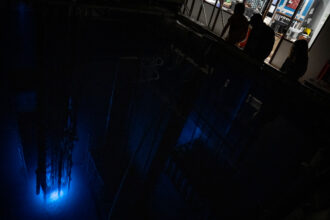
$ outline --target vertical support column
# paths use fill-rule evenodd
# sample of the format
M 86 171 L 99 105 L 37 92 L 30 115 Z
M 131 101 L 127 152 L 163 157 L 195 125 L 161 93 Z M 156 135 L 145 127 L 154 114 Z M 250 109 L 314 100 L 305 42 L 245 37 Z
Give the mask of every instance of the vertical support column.
M 46 97 L 45 86 L 45 79 L 43 71 L 44 47 L 45 27 L 47 19 L 46 18 L 43 5 L 40 2 L 36 7 L 37 34 L 37 57 L 38 71 L 39 85 L 37 94 L 38 98 L 37 97 L 38 127 L 37 134 L 38 142 L 37 141 L 38 148 L 38 153 L 37 160 L 38 158 L 36 173 L 36 195 L 40 194 L 40 189 L 42 189 L 45 197 L 47 189 L 46 176 L 46 151 L 47 153 L 46 139 L 45 104 Z
M 192 74 L 192 78 L 187 82 L 185 84 L 182 90 L 182 92 L 176 106 L 176 112 L 173 112 L 169 120 L 161 141 L 159 145 L 156 153 L 151 163 L 149 172 L 146 180 L 144 186 L 144 190 L 143 197 L 139 203 L 142 206 L 140 210 L 145 213 L 147 213 L 147 204 L 155 186 L 159 176 L 163 169 L 165 164 L 179 137 L 188 117 L 194 106 L 196 100 L 199 94 L 204 78 L 204 74 L 198 70 Z
M 215 4 L 214 4 L 210 18 L 210 20 L 208 24 L 208 27 L 210 27 L 214 14 L 216 7 L 216 6 L 218 2 L 218 0 L 216 0 Z
M 195 3 L 195 0 L 192 0 L 191 8 L 190 9 L 189 13 L 189 17 L 191 17 L 194 7 Z
M 104 154 L 103 158 L 104 162 L 111 163 L 110 166 L 116 167 L 116 176 L 122 179 L 117 178 L 111 181 L 119 184 L 108 215 L 108 219 L 111 219 L 116 208 L 119 197 L 120 197 L 123 186 L 126 180 L 131 162 L 125 163 L 124 157 L 127 150 L 128 125 L 130 108 L 135 84 L 138 78 L 140 61 L 135 57 L 128 57 L 126 58 L 121 58 L 118 62 L 113 85 L 113 90 L 110 99 L 108 114 L 108 121 L 109 125 L 107 125 L 108 130 L 107 141 L 107 151 L 102 153 Z
M 199 21 L 203 8 L 203 0 L 199 0 L 201 1 L 201 3 L 197 17 L 197 21 Z
M 133 87 L 134 81 L 136 81 L 135 77 L 139 74 L 137 72 L 139 69 L 139 62 L 138 58 L 132 58 L 121 58 L 118 62 L 118 69 L 116 75 L 115 83 L 113 85 L 113 91 L 111 95 L 110 101 L 111 103 L 109 111 L 109 125 L 107 125 L 108 131 L 108 139 L 107 144 L 112 146 L 110 147 L 115 147 L 115 145 L 121 145 L 127 139 L 125 134 L 126 130 L 126 126 L 128 118 L 129 108 L 131 102 L 131 98 L 133 93 Z
M 186 11 L 187 7 L 188 0 L 185 0 L 184 4 L 183 5 L 183 9 L 182 14 L 184 15 Z
M 222 6 L 222 3 L 221 3 L 216 15 L 215 19 L 214 20 L 211 30 L 214 31 L 215 27 L 219 17 L 220 13 L 222 9 L 221 10 Z

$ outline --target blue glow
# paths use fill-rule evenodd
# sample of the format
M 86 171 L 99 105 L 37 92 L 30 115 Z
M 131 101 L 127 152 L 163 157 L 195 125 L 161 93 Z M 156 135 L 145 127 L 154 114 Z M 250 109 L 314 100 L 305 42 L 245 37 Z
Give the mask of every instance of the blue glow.
M 178 147 L 180 145 L 188 144 L 186 143 L 192 142 L 197 139 L 202 137 L 202 131 L 196 124 L 192 119 L 188 119 L 182 131 L 179 139 L 177 143 Z
M 230 120 L 230 122 L 226 128 L 224 134 L 225 137 L 229 132 L 235 119 L 236 119 L 238 114 L 246 99 L 250 90 L 250 84 L 248 81 L 244 86 L 245 88 L 242 95 L 241 96 L 236 108 L 234 110 L 232 116 Z
M 21 14 L 25 13 L 26 9 L 26 4 L 22 2 L 20 2 L 17 7 L 17 8 L 20 13 Z
M 60 198 L 63 197 L 64 193 L 62 189 L 60 193 L 57 191 L 55 191 L 50 194 L 49 201 L 52 202 L 56 201 Z
M 40 219 L 97 219 L 94 214 L 96 213 L 93 200 L 91 197 L 86 177 L 88 177 L 85 172 L 81 167 L 73 167 L 72 177 L 72 181 L 69 190 L 67 185 L 62 186 L 60 194 L 58 194 L 59 190 L 55 187 L 50 190 L 46 197 L 41 189 L 40 195 L 36 195 L 35 189 L 36 179 L 32 173 L 29 183 L 29 187 L 26 198 L 26 202 L 21 207 L 25 210 L 21 213 L 28 213 L 25 215 L 34 216 L 28 219 L 42 220 Z M 18 219 L 24 219 L 23 217 Z

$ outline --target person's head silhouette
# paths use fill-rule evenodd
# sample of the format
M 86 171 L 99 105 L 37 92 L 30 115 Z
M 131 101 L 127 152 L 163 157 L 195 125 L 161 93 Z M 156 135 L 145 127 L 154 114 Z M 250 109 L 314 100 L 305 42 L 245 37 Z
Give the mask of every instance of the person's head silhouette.
M 253 27 L 259 26 L 259 25 L 263 23 L 263 20 L 261 15 L 257 13 L 255 14 L 251 17 L 250 23 L 252 26 Z
M 234 14 L 238 14 L 243 15 L 245 10 L 245 6 L 244 3 L 239 3 L 237 4 L 236 5 L 234 10 Z
M 302 40 L 296 40 L 293 45 L 291 49 L 291 53 L 290 56 L 291 58 L 296 57 L 307 57 L 308 55 L 308 42 L 306 40 L 300 39 Z

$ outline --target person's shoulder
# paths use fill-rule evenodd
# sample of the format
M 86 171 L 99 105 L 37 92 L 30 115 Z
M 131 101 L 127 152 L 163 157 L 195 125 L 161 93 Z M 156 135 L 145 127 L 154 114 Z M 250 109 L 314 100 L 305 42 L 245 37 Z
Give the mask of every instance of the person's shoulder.
M 231 15 L 228 19 L 227 23 L 228 22 L 229 23 L 233 23 L 231 22 L 235 19 L 234 15 Z
M 286 71 L 287 73 L 288 66 L 289 66 L 291 62 L 289 58 L 286 58 L 280 69 L 280 71 L 285 73 Z
M 276 35 L 275 34 L 275 33 L 273 29 L 269 26 L 264 23 L 263 22 L 263 26 L 265 30 L 266 31 L 270 34 Z
M 261 30 L 260 30 L 263 34 L 265 37 L 266 35 L 268 39 L 272 39 L 275 38 L 275 33 L 273 29 L 272 28 L 265 24 L 263 24 Z
M 246 16 L 242 15 L 241 14 L 240 19 L 244 21 L 244 22 L 248 22 L 248 20 Z
M 238 14 L 234 14 L 232 15 L 231 15 L 229 19 L 242 20 L 244 20 L 248 21 L 246 17 L 243 15 Z
M 249 24 L 248 19 L 243 15 L 239 15 L 236 17 L 236 21 L 242 24 L 247 25 Z
M 237 15 L 236 14 L 232 14 L 229 18 L 228 20 L 231 20 L 236 19 Z

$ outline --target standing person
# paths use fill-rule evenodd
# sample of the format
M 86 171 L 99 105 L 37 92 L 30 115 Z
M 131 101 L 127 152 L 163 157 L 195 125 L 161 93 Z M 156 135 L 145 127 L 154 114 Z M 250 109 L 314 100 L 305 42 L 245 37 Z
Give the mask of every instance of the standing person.
M 248 21 L 244 15 L 245 7 L 246 6 L 242 3 L 238 3 L 235 7 L 234 12 L 234 14 L 230 17 L 221 34 L 221 38 L 225 34 L 228 28 L 229 28 L 229 32 L 225 40 L 230 43 L 236 45 L 240 42 L 244 40 L 248 29 Z
M 307 69 L 308 61 L 308 44 L 306 40 L 299 40 L 295 41 L 291 49 L 290 55 L 288 57 L 283 64 L 280 70 L 284 73 L 287 74 L 288 78 L 294 81 L 296 81 L 302 76 L 303 76 Z
M 252 57 L 253 57 L 261 61 L 264 61 L 269 55 L 272 50 L 274 44 L 275 38 L 275 34 L 272 28 L 271 28 L 264 23 L 260 14 L 255 14 L 251 17 L 250 24 L 252 27 L 250 34 L 245 47 L 244 50 L 247 53 Z

